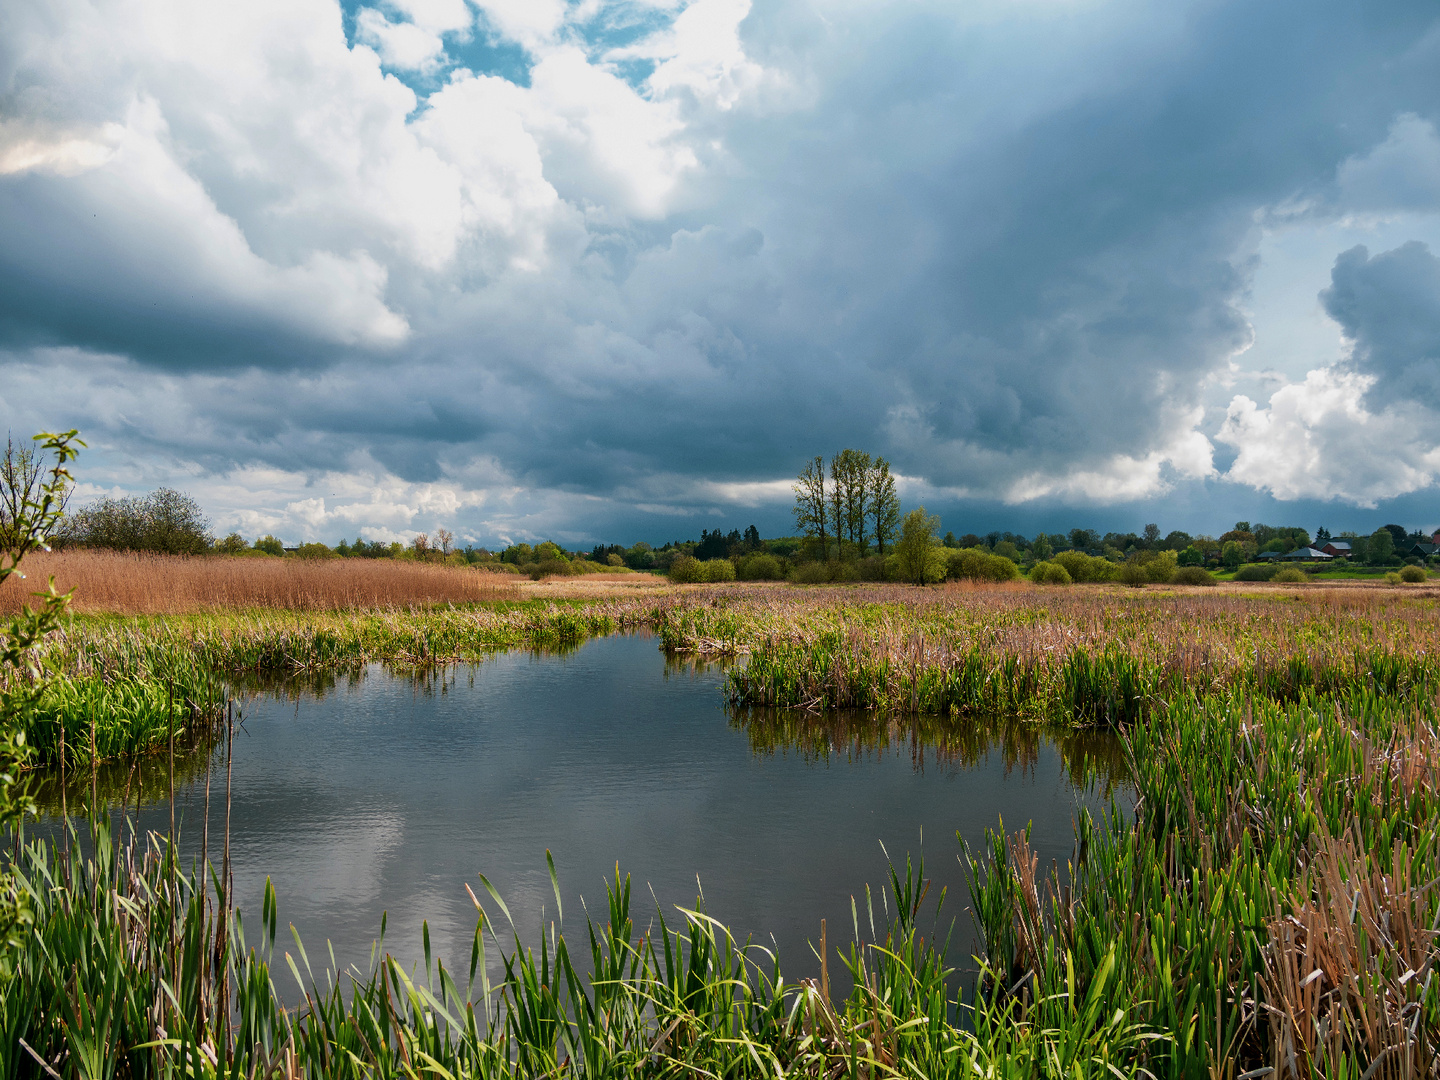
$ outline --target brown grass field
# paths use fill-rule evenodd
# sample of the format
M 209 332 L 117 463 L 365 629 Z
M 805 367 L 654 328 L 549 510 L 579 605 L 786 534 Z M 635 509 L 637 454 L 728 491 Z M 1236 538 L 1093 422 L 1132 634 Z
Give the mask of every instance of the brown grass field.
M 177 614 L 227 609 L 270 608 L 293 610 L 337 610 L 522 599 L 514 578 L 470 569 L 391 560 L 341 559 L 324 561 L 272 558 L 186 557 L 80 550 L 31 554 L 23 564 L 26 580 L 9 580 L 0 589 L 0 614 L 14 614 L 52 575 L 59 591 L 76 590 L 72 609 L 80 613 Z

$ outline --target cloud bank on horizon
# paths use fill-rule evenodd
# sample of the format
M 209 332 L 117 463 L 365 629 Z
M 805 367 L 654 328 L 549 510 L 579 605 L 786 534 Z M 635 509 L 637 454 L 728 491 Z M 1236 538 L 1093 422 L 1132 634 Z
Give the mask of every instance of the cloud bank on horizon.
M 807 456 L 855 445 L 890 457 L 912 502 L 1064 516 L 1088 507 L 1152 519 L 1203 512 L 1224 525 L 1244 507 L 1426 515 L 1440 477 L 1440 21 L 1433 3 L 1048 0 L 876 3 L 799 0 L 288 0 L 51 0 L 0 5 L 0 422 L 17 433 L 76 425 L 89 437 L 85 493 L 178 486 L 197 494 L 220 527 L 297 539 L 400 538 L 441 523 L 480 543 L 549 536 L 578 544 L 758 519 L 784 527 L 791 478 Z

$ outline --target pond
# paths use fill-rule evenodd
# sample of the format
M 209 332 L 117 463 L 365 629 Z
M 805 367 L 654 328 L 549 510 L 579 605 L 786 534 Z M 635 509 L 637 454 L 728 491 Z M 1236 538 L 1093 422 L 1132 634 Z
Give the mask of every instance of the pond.
M 420 957 L 421 921 L 427 920 L 434 950 L 461 972 L 467 965 L 476 916 L 466 884 L 499 916 L 478 881 L 481 873 L 499 890 L 527 941 L 555 911 L 545 851 L 554 856 L 569 931 L 583 931 L 582 899 L 599 919 L 605 912 L 604 882 L 619 868 L 632 876 L 636 923 L 644 927 L 658 904 L 669 920 L 676 905 L 692 907 L 702 891 L 706 910 L 736 931 L 779 949 L 788 979 L 812 975 L 818 967 L 810 948 L 825 917 L 831 943 L 850 939 L 852 895 L 864 921 L 865 887 L 887 882 L 887 858 L 924 857 L 933 900 L 947 888 L 944 923 L 955 922 L 951 961 L 966 967 L 974 947 L 957 832 L 975 849 L 1001 820 L 1012 831 L 1029 823 L 1043 869 L 1070 858 L 1077 807 L 1104 808 L 1106 784 L 1123 773 L 1113 737 L 1073 732 L 1049 736 L 1028 727 L 961 720 L 914 725 L 862 715 L 817 716 L 785 711 L 734 713 L 724 705 L 722 670 L 667 661 L 654 638 L 638 635 L 597 638 L 562 656 L 514 652 L 420 677 L 394 674 L 377 665 L 342 677 L 272 687 L 245 702 L 233 749 L 230 831 L 237 902 L 255 928 L 267 874 L 280 898 L 281 949 L 291 945 L 283 925 L 293 922 L 318 970 L 328 939 L 340 966 L 366 966 L 384 912 L 389 914 L 385 946 L 409 964 Z M 209 846 L 216 858 L 226 815 L 224 759 L 219 751 L 177 764 L 176 803 L 185 853 L 199 853 L 207 762 L 211 772 Z M 143 788 L 141 827 L 164 830 L 170 821 L 162 761 L 151 758 L 143 775 L 116 768 L 103 777 L 103 792 L 116 804 Z M 53 787 L 41 795 L 52 824 L 60 793 Z M 72 786 L 66 795 L 72 814 L 83 795 Z

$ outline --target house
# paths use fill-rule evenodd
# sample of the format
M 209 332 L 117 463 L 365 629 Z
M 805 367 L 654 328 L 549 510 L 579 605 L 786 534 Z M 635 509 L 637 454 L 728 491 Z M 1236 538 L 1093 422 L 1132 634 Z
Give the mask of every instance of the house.
M 1329 540 L 1319 550 L 1333 557 L 1350 557 L 1352 554 L 1352 546 L 1349 541 L 1339 540 Z
M 1281 556 L 1282 561 L 1307 562 L 1321 562 L 1330 561 L 1334 556 L 1312 547 L 1302 547 Z
M 1433 543 L 1417 542 L 1401 552 L 1403 557 L 1416 556 L 1423 559 L 1428 558 L 1440 552 L 1440 543 Z
M 1258 553 L 1255 557 L 1255 562 L 1269 562 L 1278 560 L 1282 557 L 1280 552 L 1272 551 L 1263 551 Z

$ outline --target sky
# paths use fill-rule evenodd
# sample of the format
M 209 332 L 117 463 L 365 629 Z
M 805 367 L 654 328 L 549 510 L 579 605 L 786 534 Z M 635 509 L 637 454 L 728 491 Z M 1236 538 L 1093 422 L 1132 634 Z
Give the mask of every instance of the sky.
M 1219 534 L 1239 519 L 1368 532 L 1385 523 L 1440 527 L 1440 10 L 1434 3 L 1217 0 L 375 0 L 0 0 L 0 425 L 16 436 L 77 427 L 90 446 L 78 462 L 79 500 L 175 487 L 196 497 L 218 531 L 300 540 L 403 539 L 441 527 L 478 546 L 551 538 L 572 547 L 696 537 L 705 527 L 791 533 L 791 483 L 808 458 L 852 446 L 889 459 L 906 509 L 923 504 L 954 531 L 1172 528 Z

